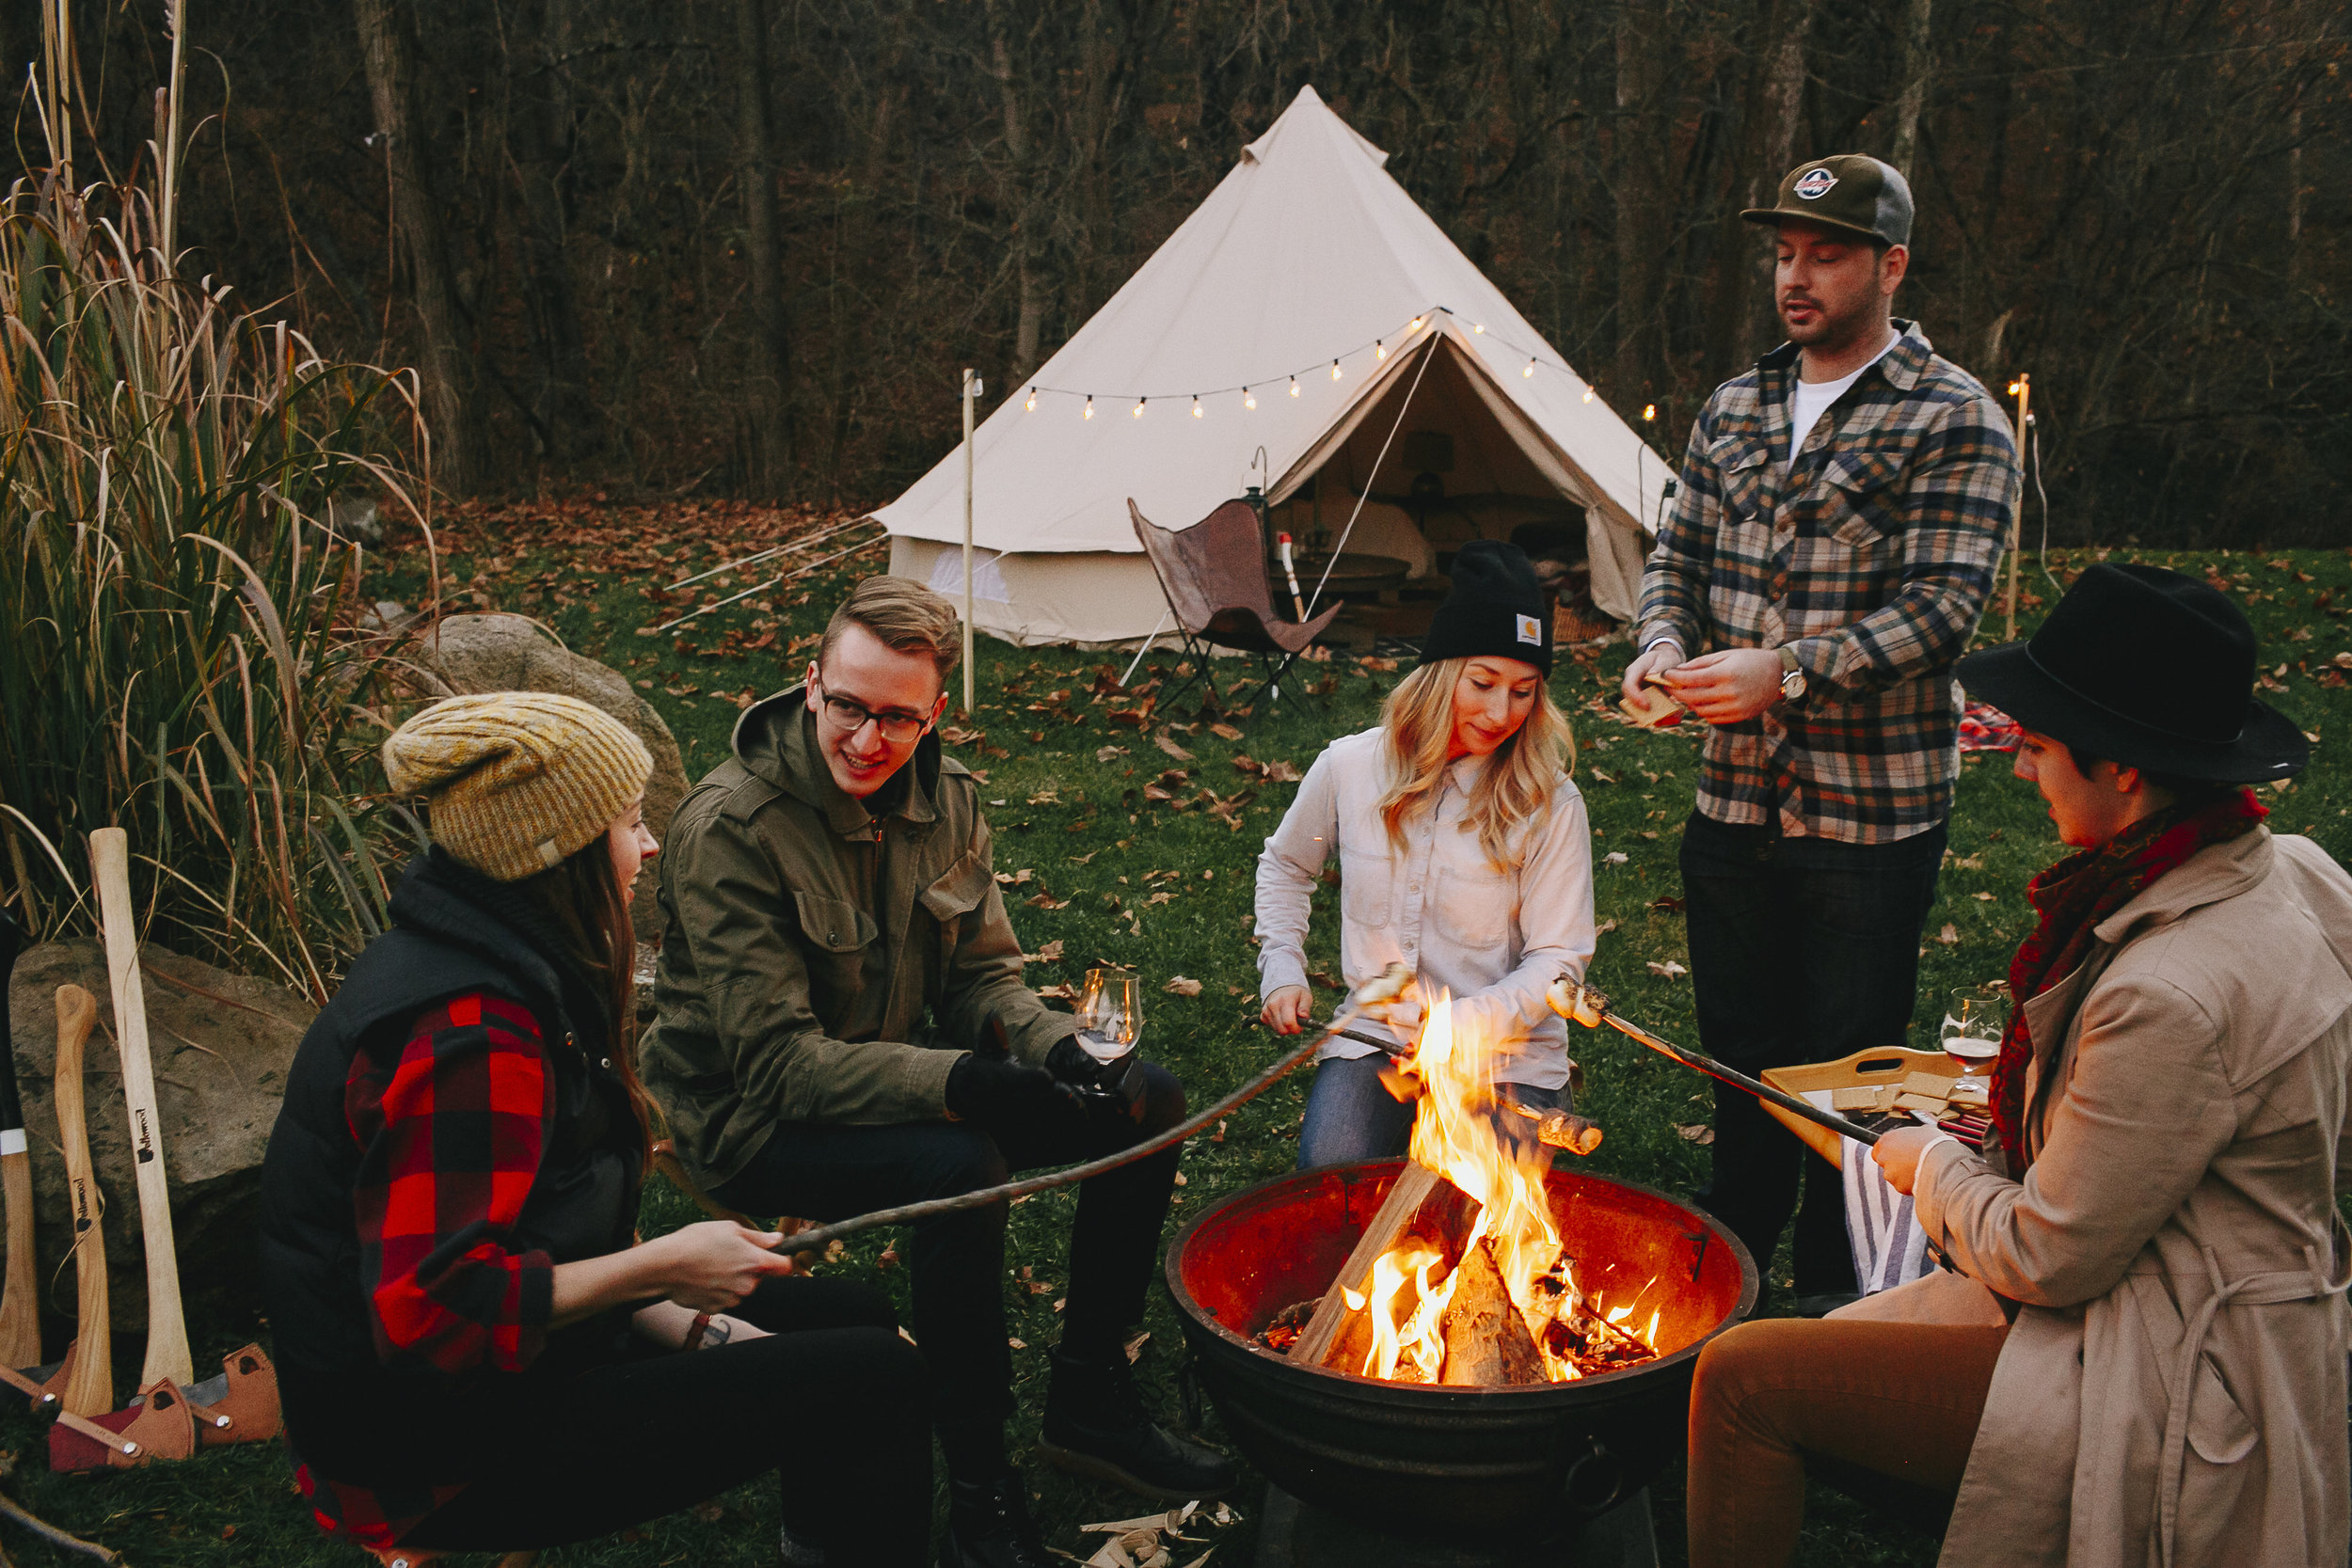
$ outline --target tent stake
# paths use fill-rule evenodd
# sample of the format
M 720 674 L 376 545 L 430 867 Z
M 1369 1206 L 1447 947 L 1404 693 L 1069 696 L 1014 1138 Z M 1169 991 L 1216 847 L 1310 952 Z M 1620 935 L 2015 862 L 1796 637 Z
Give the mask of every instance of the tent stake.
M 963 714 L 968 718 L 975 710 L 973 518 L 974 515 L 974 407 L 981 384 L 969 367 L 963 371 L 961 394 L 964 469 L 964 522 L 962 550 L 963 580 L 962 651 L 963 672 Z

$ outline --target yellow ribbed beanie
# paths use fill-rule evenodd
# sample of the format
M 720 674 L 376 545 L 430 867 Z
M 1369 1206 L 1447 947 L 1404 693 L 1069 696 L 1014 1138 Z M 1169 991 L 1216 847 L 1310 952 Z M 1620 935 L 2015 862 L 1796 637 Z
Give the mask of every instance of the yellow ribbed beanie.
M 499 882 L 516 881 L 551 867 L 594 841 L 642 794 L 652 770 L 652 758 L 642 741 L 624 724 L 585 701 L 554 694 L 516 691 L 454 697 L 412 716 L 386 741 L 381 752 L 393 790 L 425 797 L 432 838 L 456 860 Z

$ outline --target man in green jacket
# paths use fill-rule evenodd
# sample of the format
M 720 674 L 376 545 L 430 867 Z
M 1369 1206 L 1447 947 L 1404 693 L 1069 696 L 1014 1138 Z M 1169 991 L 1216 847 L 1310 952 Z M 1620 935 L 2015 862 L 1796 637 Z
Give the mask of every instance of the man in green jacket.
M 958 619 L 948 600 L 908 579 L 879 576 L 861 583 L 832 619 L 803 684 L 744 712 L 726 760 L 686 797 L 672 822 L 660 887 L 667 926 L 656 990 L 660 1017 L 642 1045 L 642 1077 L 664 1109 L 679 1159 L 712 1197 L 744 1212 L 830 1219 L 1002 1183 L 1011 1170 L 1085 1161 L 1132 1145 L 1184 1119 L 1185 1095 L 1174 1076 L 1149 1063 L 1114 1084 L 1076 1039 L 1076 1020 L 1050 1010 L 1022 981 L 1022 956 L 993 877 L 990 834 L 970 773 L 942 752 L 934 733 L 958 652 Z M 1169 1501 L 1215 1496 L 1235 1481 L 1232 1463 L 1153 1424 L 1137 1397 L 1121 1343 L 1143 1311 L 1180 1153 L 1173 1148 L 1082 1184 L 1071 1245 L 1064 1336 L 1056 1351 L 1040 1451 L 1053 1464 Z M 1049 1560 L 1003 1450 L 1003 1423 L 1013 1408 L 1003 1293 L 1006 1207 L 997 1205 L 917 1225 L 909 1244 L 915 1336 L 933 1371 L 934 1418 L 951 1480 L 950 1568 L 1044 1568 Z

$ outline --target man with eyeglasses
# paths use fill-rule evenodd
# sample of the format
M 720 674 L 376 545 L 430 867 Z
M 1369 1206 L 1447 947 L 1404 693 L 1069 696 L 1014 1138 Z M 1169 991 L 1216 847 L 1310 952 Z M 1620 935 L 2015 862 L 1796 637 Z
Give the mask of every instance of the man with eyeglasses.
M 832 618 L 803 685 L 752 706 L 736 725 L 732 755 L 680 802 L 660 865 L 665 932 L 655 990 L 660 1016 L 641 1047 L 642 1077 L 663 1108 L 678 1158 L 707 1194 L 739 1212 L 827 1220 L 998 1184 L 1014 1170 L 1075 1163 L 1124 1148 L 1183 1120 L 1185 1095 L 1174 1077 L 1152 1064 L 1112 1082 L 1075 1038 L 1075 1018 L 1050 1010 L 1022 981 L 1022 956 L 993 875 L 990 835 L 972 774 L 943 753 L 934 731 L 960 648 L 951 602 L 911 579 L 878 576 L 862 582 Z M 1235 1483 L 1232 1462 L 1155 1425 L 1139 1399 L 1122 1345 L 1141 1315 L 1177 1169 L 1173 1148 L 1080 1185 L 1040 1453 L 1056 1465 L 1170 1501 L 1214 1497 Z M 1012 1370 L 1004 1307 L 1006 1207 L 998 1205 L 923 1223 L 909 1234 L 914 1334 L 933 1372 L 934 1421 L 951 1481 L 949 1568 L 1044 1568 L 1053 1560 L 1025 1510 L 1024 1484 L 1004 1454 Z

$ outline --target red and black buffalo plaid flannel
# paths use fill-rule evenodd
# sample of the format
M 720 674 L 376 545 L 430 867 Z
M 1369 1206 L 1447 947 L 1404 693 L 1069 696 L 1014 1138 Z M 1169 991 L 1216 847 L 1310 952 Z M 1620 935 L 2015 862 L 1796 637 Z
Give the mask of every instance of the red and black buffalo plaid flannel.
M 1798 350 L 1787 343 L 1715 391 L 1694 426 L 1680 476 L 1679 496 L 1643 578 L 1637 648 L 1671 635 L 1689 655 L 1735 647 L 1792 647 L 1809 686 L 1799 701 L 1776 703 L 1756 721 L 1708 729 L 1698 807 L 1714 819 L 1858 844 L 1895 842 L 1929 829 L 1948 816 L 1958 768 L 1959 697 L 1949 672 L 1979 622 L 2014 520 L 2022 481 L 2010 424 L 1983 386 L 1935 353 L 1915 323 L 1896 321 L 1899 341 L 1820 418 L 1792 464 L 1787 461 Z
M 513 1230 L 539 1167 L 546 1128 L 553 1114 L 539 1027 L 529 1012 L 513 1002 L 480 994 L 459 997 L 420 1017 L 395 1059 L 357 1052 L 343 1093 L 347 1124 L 362 1153 L 355 1195 L 362 1289 L 373 1306 L 376 1350 L 389 1363 L 412 1357 L 451 1374 L 484 1366 L 510 1373 L 526 1368 L 543 1345 L 552 1311 L 553 1262 L 542 1249 L 515 1250 Z M 371 1545 L 389 1544 L 459 1490 L 444 1486 L 400 1497 L 310 1476 L 306 1465 L 297 1477 L 322 1528 Z

